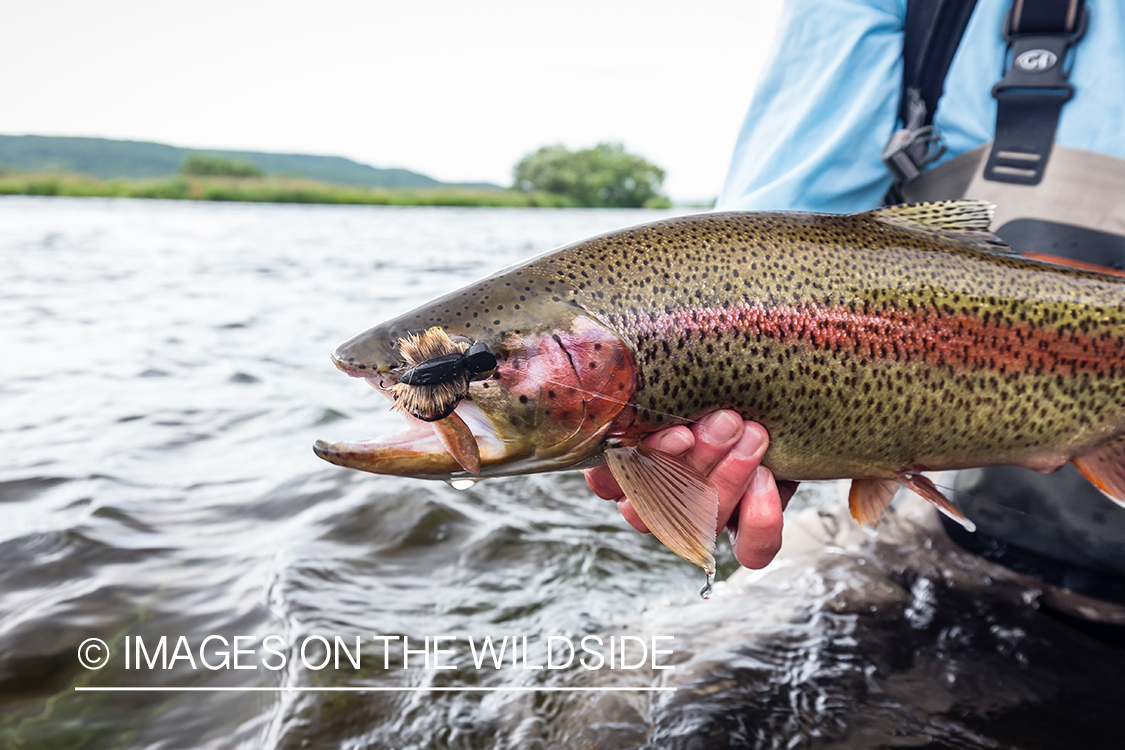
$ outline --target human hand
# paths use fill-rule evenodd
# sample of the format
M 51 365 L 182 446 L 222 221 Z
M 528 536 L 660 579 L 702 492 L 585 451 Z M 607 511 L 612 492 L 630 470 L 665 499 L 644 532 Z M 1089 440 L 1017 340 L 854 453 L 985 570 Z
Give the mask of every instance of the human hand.
M 759 464 L 768 446 L 768 434 L 760 424 L 743 420 L 736 411 L 724 410 L 710 414 L 691 427 L 675 426 L 652 434 L 644 441 L 647 445 L 680 457 L 690 466 L 713 482 L 719 491 L 718 529 L 728 528 L 735 556 L 743 566 L 756 569 L 764 567 L 774 558 L 781 546 L 782 512 L 798 485 L 793 482 L 776 483 L 769 469 Z M 603 465 L 585 471 L 588 486 L 601 498 L 615 501 L 624 518 L 636 529 L 646 534 L 648 530 L 622 492 L 607 466 Z

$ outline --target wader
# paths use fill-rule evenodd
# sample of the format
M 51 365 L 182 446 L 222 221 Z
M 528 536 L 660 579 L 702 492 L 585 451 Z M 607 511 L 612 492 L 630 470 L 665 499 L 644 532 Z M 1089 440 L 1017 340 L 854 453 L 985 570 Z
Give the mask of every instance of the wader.
M 932 169 L 925 168 L 941 154 L 940 137 L 932 128 L 932 118 L 943 79 L 976 0 L 938 0 L 923 4 L 912 1 L 908 7 L 903 100 L 900 115 L 905 126 L 892 137 L 883 158 L 896 178 L 888 202 L 911 202 L 969 198 L 995 203 L 994 231 L 1018 252 L 1050 255 L 1125 270 L 1125 159 L 1052 145 L 1061 109 L 1072 94 L 1064 63 L 1085 30 L 1088 15 L 1081 0 L 1017 0 L 1005 20 L 1004 37 L 1009 43 L 1008 68 L 993 90 L 999 105 L 995 140 Z M 965 549 L 1037 580 L 1047 605 L 1086 620 L 1125 625 L 1125 511 L 1098 491 L 1070 464 L 1050 476 L 1007 466 L 960 471 L 954 482 L 954 501 L 977 526 L 975 535 L 942 518 L 949 536 Z

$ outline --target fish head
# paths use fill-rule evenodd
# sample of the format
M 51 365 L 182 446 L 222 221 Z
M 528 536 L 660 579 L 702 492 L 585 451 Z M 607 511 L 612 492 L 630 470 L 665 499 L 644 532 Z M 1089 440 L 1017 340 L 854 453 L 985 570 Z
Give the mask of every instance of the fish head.
M 619 424 L 631 420 L 636 383 L 635 361 L 628 346 L 611 328 L 591 315 L 562 287 L 536 285 L 526 270 L 496 276 L 448 295 L 355 336 L 337 348 L 331 357 L 338 368 L 349 375 L 365 379 L 395 402 L 410 426 L 405 433 L 356 442 L 316 442 L 314 452 L 331 463 L 374 473 L 439 479 L 478 478 L 572 468 L 601 462 L 601 440 Z M 483 343 L 495 357 L 495 368 L 489 372 L 457 373 L 456 355 L 449 355 L 451 381 L 438 404 L 427 403 L 428 395 L 401 381 L 411 368 L 410 345 L 431 336 L 442 340 L 452 353 Z

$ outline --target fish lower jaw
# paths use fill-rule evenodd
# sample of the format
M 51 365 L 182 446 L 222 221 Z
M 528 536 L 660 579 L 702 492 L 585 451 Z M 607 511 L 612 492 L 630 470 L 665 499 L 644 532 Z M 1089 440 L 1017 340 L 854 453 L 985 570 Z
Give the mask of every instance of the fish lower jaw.
M 459 403 L 455 412 L 471 430 L 479 451 L 482 470 L 477 474 L 467 472 L 450 453 L 446 445 L 442 440 L 434 423 L 426 422 L 403 413 L 408 428 L 398 433 L 360 441 L 332 442 L 318 440 L 314 445 L 314 453 L 325 461 L 344 467 L 378 474 L 424 478 L 443 479 L 488 476 L 490 467 L 513 460 L 513 446 L 499 437 L 486 417 L 469 400 Z

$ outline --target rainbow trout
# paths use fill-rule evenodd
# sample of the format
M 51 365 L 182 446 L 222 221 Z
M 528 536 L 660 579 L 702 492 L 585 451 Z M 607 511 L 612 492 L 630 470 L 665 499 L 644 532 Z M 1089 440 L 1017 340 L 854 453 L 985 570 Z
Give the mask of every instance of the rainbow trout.
M 401 435 L 351 443 L 316 443 L 316 455 L 338 465 L 377 473 L 452 480 L 588 467 L 605 461 L 642 520 L 665 545 L 685 558 L 713 572 L 718 500 L 714 486 L 675 458 L 640 443 L 647 434 L 728 407 L 765 426 L 771 438 L 763 463 L 785 481 L 851 478 L 850 509 L 860 523 L 876 524 L 900 485 L 912 489 L 954 518 L 970 524 L 921 472 L 1006 463 L 1051 472 L 1071 460 L 1102 492 L 1121 504 L 1125 496 L 1125 278 L 1019 257 L 989 232 L 990 204 L 959 201 L 890 207 L 851 216 L 755 212 L 701 214 L 646 224 L 582 241 L 494 274 L 354 337 L 332 354 L 337 367 L 384 390 L 412 425 Z

